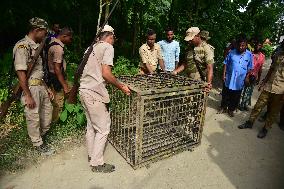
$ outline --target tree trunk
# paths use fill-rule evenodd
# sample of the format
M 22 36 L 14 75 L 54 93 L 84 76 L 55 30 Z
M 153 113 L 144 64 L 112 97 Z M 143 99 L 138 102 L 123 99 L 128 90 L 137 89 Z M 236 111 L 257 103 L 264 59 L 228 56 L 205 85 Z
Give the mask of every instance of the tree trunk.
M 97 26 L 97 33 L 99 31 L 101 19 L 103 5 L 102 4 L 102 0 L 100 0 L 99 3 L 99 8 L 100 6 L 98 19 Z
M 136 48 L 137 44 L 138 24 L 139 24 L 138 21 L 138 16 L 139 12 L 138 14 L 137 4 L 135 2 L 133 10 L 133 14 L 134 12 L 133 17 L 132 23 L 133 27 L 132 43 L 132 49 L 131 54 L 133 58 L 135 55 Z
M 110 2 L 109 0 L 106 5 L 105 12 L 105 22 L 109 14 L 109 10 Z M 106 24 L 108 24 L 107 22 Z

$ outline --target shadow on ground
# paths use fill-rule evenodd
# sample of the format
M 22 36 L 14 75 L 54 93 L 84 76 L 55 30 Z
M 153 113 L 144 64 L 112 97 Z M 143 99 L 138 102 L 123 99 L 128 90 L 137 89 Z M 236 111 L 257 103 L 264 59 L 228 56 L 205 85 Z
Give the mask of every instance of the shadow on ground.
M 210 145 L 207 149 L 208 156 L 216 163 L 235 188 L 248 188 L 279 189 L 284 188 L 284 132 L 280 130 L 277 124 L 275 123 L 265 139 L 259 139 L 256 137 L 263 124 L 257 121 L 252 129 L 241 130 L 236 127 L 240 124 L 244 122 L 248 119 L 250 112 L 248 112 L 237 112 L 234 118 L 230 118 L 226 115 L 221 115 L 217 116 L 213 115 L 207 115 L 207 118 L 213 117 L 219 127 L 218 132 L 206 133 L 203 136 L 209 141 Z M 222 90 L 218 89 L 209 97 L 208 106 L 210 108 L 217 109 L 222 96 L 217 94 Z M 255 89 L 253 97 L 255 102 L 258 98 L 259 92 Z M 267 65 L 265 73 L 268 67 Z

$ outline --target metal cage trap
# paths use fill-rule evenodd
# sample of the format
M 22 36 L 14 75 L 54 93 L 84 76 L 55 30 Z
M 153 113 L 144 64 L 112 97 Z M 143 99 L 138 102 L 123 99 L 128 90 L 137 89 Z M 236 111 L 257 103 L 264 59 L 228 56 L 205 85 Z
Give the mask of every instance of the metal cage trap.
M 128 76 L 122 76 L 118 79 L 130 87 L 132 93 L 129 97 L 113 87 L 110 88 L 110 93 L 111 99 L 110 108 L 112 125 L 108 140 L 134 169 L 149 164 L 158 160 L 192 148 L 201 142 L 202 130 L 204 122 L 205 112 L 205 107 L 207 96 L 203 91 L 205 86 L 203 82 L 192 80 L 186 77 L 173 75 L 162 73 L 163 74 Z

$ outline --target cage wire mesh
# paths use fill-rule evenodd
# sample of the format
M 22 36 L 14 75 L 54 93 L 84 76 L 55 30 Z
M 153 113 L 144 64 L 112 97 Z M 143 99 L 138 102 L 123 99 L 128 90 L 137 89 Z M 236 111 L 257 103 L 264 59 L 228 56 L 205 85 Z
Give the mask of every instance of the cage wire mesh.
M 186 77 L 173 75 L 162 73 L 162 74 L 127 76 L 121 76 L 119 80 L 128 85 L 131 89 L 131 95 L 127 96 L 120 91 L 113 87 L 110 87 L 110 93 L 111 99 L 110 108 L 112 125 L 108 140 L 134 169 L 173 155 L 179 152 L 190 149 L 197 145 L 201 142 L 201 138 L 205 112 L 205 107 L 207 96 L 203 91 L 205 86 L 203 82 L 192 80 Z

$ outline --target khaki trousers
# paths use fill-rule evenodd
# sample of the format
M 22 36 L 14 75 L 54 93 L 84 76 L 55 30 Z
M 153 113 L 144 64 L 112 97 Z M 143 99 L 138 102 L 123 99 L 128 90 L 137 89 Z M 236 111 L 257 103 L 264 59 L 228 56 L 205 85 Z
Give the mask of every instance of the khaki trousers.
M 268 129 L 270 129 L 282 107 L 284 101 L 283 100 L 283 94 L 277 94 L 268 92 L 263 90 L 258 99 L 250 115 L 249 121 L 253 123 L 257 118 L 265 106 L 269 104 L 269 106 L 267 106 L 267 116 L 266 118 L 264 127 Z
M 195 80 L 201 80 L 201 78 L 199 72 L 194 72 L 196 73 L 188 73 L 189 78 Z
M 81 102 L 84 108 L 87 120 L 87 124 L 86 139 L 88 153 L 89 157 L 91 157 L 90 165 L 92 166 L 103 165 L 104 163 L 103 152 L 104 154 L 105 145 L 107 141 L 107 137 L 110 131 L 110 127 L 111 123 L 110 114 L 107 109 L 106 104 L 95 100 L 92 95 L 83 91 L 79 91 Z
M 64 94 L 63 90 L 62 90 L 58 92 L 57 92 L 53 90 L 54 96 L 54 100 L 52 102 L 53 107 L 52 120 L 53 122 L 57 122 L 59 120 L 60 114 L 62 110 L 64 103 Z
M 29 87 L 33 98 L 35 100 L 36 106 L 34 109 L 29 109 L 26 105 L 24 109 L 27 124 L 27 128 L 29 136 L 30 137 L 33 144 L 33 146 L 39 146 L 43 144 L 42 137 L 49 130 L 52 117 L 52 110 L 53 108 L 49 98 L 48 93 L 45 87 L 40 85 L 38 86 L 31 86 Z M 21 100 L 23 104 L 24 106 L 25 104 L 25 96 L 22 96 Z

